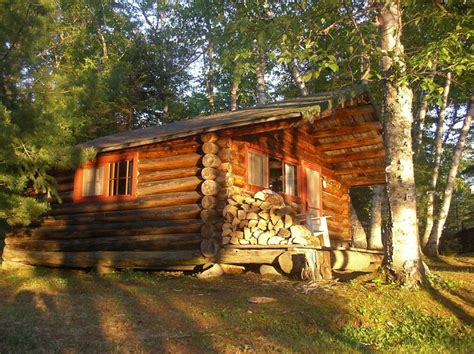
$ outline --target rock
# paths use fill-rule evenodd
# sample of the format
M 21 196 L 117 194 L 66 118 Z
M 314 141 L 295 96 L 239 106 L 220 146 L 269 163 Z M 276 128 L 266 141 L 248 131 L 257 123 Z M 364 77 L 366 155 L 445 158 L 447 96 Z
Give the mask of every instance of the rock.
M 224 272 L 222 268 L 219 264 L 213 264 L 213 265 L 205 270 L 201 273 L 197 275 L 197 278 L 200 279 L 207 279 L 215 277 L 221 276 L 225 273 Z
M 261 304 L 274 302 L 278 301 L 274 298 L 268 297 L 252 297 L 248 299 L 248 302 L 254 304 Z

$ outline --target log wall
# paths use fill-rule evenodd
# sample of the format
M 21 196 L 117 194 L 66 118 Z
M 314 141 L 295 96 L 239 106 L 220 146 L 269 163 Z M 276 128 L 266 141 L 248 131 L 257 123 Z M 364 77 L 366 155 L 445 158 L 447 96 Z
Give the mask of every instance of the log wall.
M 9 265 L 13 262 L 58 267 L 88 268 L 97 266 L 116 267 L 151 268 L 192 266 L 198 264 L 203 264 L 208 261 L 201 252 L 203 241 L 203 208 L 201 202 L 203 195 L 202 191 L 205 180 L 201 175 L 203 154 L 201 142 L 196 138 L 189 138 L 163 144 L 157 144 L 138 149 L 138 163 L 137 196 L 133 199 L 109 201 L 90 201 L 78 203 L 72 203 L 72 192 L 74 184 L 74 172 L 63 172 L 55 174 L 62 203 L 52 198 L 52 211 L 34 226 L 18 230 L 7 236 L 3 258 Z
M 218 253 L 223 241 L 224 210 L 230 198 L 238 191 L 250 191 L 251 187 L 247 183 L 247 155 L 249 142 L 270 153 L 300 161 L 307 161 L 321 166 L 326 185 L 322 193 L 324 215 L 332 216 L 328 221 L 330 238 L 334 240 L 350 240 L 349 194 L 348 189 L 328 168 L 324 161 L 320 160 L 317 150 L 298 132 L 289 129 L 268 133 L 232 137 L 227 134 L 218 135 L 214 133 L 131 149 L 125 152 L 138 152 L 137 197 L 124 200 L 73 202 L 74 172 L 59 172 L 55 174 L 62 203 L 52 197 L 52 210 L 37 224 L 7 235 L 3 259 L 9 264 L 18 263 L 59 267 L 87 268 L 97 266 L 116 267 L 184 269 L 209 262 Z M 299 209 L 303 209 L 303 200 L 295 201 L 300 203 Z
M 322 189 L 323 214 L 329 216 L 328 221 L 328 227 L 331 240 L 340 241 L 351 241 L 350 227 L 349 188 L 328 168 L 329 166 L 325 161 L 320 159 L 320 154 L 315 146 L 309 143 L 309 137 L 305 137 L 301 132 L 291 129 L 278 131 L 264 134 L 235 138 L 233 145 L 236 151 L 232 166 L 234 173 L 241 182 L 240 186 L 249 191 L 250 186 L 246 184 L 247 178 L 247 156 L 248 150 L 246 142 L 270 154 L 299 161 L 305 161 L 320 166 L 322 178 L 326 181 L 326 187 Z M 300 200 L 301 204 L 301 208 L 303 208 L 303 201 Z

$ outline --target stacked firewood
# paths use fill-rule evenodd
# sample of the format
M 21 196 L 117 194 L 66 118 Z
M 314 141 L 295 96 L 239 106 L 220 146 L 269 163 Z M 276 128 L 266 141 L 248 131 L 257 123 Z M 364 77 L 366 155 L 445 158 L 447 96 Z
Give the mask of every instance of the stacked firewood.
M 319 240 L 315 237 L 313 237 L 310 231 L 299 223 L 297 219 L 298 206 L 295 204 L 286 203 L 281 196 L 269 190 L 265 190 L 257 192 L 253 195 L 242 191 L 238 193 L 232 193 L 227 200 L 227 204 L 223 211 L 225 222 L 222 227 L 223 237 L 223 244 L 244 245 L 286 245 L 290 244 L 307 245 L 319 245 Z

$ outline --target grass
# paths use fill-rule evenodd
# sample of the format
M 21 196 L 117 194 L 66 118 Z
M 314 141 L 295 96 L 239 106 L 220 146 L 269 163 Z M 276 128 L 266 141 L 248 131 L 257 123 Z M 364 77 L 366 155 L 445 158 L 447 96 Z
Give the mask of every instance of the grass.
M 473 258 L 450 257 L 441 262 L 430 264 L 434 274 L 432 289 L 414 292 L 383 284 L 378 274 L 344 274 L 341 278 L 353 280 L 310 284 L 248 274 L 201 281 L 191 276 L 168 274 L 151 274 L 129 271 L 100 276 L 84 272 L 40 269 L 17 271 L 0 271 L 0 352 L 177 352 L 181 353 L 290 352 L 370 352 L 374 351 L 401 352 L 474 352 L 472 329 L 474 310 Z M 275 297 L 276 302 L 264 304 L 249 304 L 248 299 L 253 296 Z

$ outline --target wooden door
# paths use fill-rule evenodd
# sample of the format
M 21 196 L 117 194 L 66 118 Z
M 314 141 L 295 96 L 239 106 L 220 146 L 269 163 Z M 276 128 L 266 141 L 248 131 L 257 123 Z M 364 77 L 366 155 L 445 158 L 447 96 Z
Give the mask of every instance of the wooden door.
M 305 165 L 304 168 L 304 174 L 305 192 L 307 212 L 312 214 L 316 216 L 322 216 L 322 209 L 321 186 L 321 174 L 320 170 L 315 167 Z

